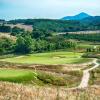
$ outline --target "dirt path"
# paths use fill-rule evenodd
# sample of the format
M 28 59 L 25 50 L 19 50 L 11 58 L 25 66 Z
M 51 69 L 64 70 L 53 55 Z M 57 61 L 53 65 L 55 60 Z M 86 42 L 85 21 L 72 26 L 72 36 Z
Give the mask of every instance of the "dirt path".
M 98 64 L 97 59 L 94 59 L 93 62 L 95 64 L 92 68 L 84 70 L 83 73 L 82 81 L 81 82 L 78 88 L 86 88 L 88 85 L 89 80 L 90 76 L 89 70 L 90 71 L 98 67 L 99 67 L 99 62 Z

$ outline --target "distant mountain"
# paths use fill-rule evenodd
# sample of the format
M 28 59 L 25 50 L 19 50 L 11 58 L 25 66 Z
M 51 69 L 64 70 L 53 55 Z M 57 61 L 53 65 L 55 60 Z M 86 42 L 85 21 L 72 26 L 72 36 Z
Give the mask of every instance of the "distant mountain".
M 100 16 L 93 16 L 85 18 L 80 21 L 82 23 L 88 24 L 89 25 L 100 26 Z
M 81 20 L 88 17 L 90 17 L 92 16 L 86 13 L 83 12 L 74 16 L 67 16 L 60 19 L 67 20 Z

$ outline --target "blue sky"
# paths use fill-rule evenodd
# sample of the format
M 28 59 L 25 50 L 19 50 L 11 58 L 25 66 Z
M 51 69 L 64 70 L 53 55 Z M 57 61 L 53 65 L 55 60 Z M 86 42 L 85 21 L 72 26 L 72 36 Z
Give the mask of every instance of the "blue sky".
M 85 12 L 92 15 L 100 15 L 100 0 L 0 0 L 0 19 L 7 19 L 7 20 L 11 19 L 28 18 L 51 18 L 56 19 L 54 18 L 59 18 L 70 15 L 74 15 L 79 13 L 81 12 Z

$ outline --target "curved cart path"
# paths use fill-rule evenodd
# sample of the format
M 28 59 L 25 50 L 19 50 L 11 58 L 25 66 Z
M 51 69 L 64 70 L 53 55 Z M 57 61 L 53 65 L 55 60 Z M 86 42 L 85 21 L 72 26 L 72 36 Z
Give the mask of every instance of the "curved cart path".
M 79 86 L 77 87 L 80 88 L 86 88 L 88 85 L 90 77 L 90 75 L 89 71 L 91 71 L 96 68 L 99 67 L 99 62 L 98 64 L 97 59 L 94 59 L 93 62 L 95 65 L 91 68 L 87 69 L 83 71 L 83 75 L 82 80 Z

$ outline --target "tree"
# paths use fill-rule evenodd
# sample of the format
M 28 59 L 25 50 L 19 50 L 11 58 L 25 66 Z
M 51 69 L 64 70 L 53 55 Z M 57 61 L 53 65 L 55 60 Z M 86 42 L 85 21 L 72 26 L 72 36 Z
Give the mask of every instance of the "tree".
M 33 29 L 32 36 L 32 38 L 39 39 L 46 39 L 48 37 L 52 36 L 52 33 L 46 30 L 40 29 Z
M 13 49 L 14 45 L 14 41 L 8 38 L 3 37 L 5 38 L 0 38 L 0 54 L 8 53 L 13 52 L 14 48 Z
M 16 42 L 15 51 L 15 52 L 20 53 L 32 53 L 35 49 L 35 41 L 30 37 L 32 36 L 27 35 L 29 36 L 21 37 L 23 36 L 19 36 Z
M 42 31 L 38 30 L 39 29 L 34 29 L 32 33 L 32 38 L 39 39 L 44 38 L 42 37 L 46 37 L 45 36 Z
M 24 40 L 25 38 L 25 43 L 26 53 L 32 53 L 35 49 L 35 40 L 32 39 L 31 36 L 25 36 Z
M 11 28 L 12 27 L 3 25 L 1 26 L 0 27 L 0 32 L 7 32 L 7 33 L 11 32 Z
M 21 34 L 22 34 L 26 31 L 24 29 L 20 28 L 19 28 L 15 26 L 15 27 L 12 28 L 12 30 L 11 35 L 15 36 Z
M 47 50 L 48 42 L 45 40 L 38 40 L 36 43 L 36 51 L 40 52 L 47 51 L 49 50 Z

